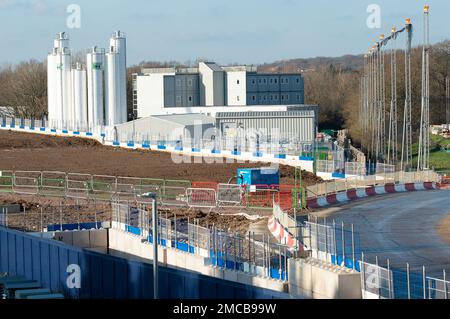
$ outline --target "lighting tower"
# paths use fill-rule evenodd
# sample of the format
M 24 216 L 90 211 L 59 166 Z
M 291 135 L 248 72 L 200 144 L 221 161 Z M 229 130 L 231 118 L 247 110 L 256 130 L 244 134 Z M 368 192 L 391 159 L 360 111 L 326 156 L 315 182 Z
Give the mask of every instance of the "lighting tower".
M 413 27 L 410 19 L 406 19 L 405 24 L 405 29 L 407 32 L 407 41 L 405 55 L 405 96 L 404 115 L 403 132 L 402 145 L 401 166 L 401 170 L 407 169 L 411 165 L 412 159 L 412 129 L 411 116 L 412 118 L 411 109 L 412 100 L 411 71 L 411 57 L 412 35 Z
M 388 157 L 388 161 L 395 165 L 397 164 L 398 156 L 398 121 L 397 98 L 397 67 L 396 46 L 397 30 L 394 26 L 391 31 L 392 46 L 391 49 L 391 100 L 389 122 L 389 134 Z
M 422 88 L 421 111 L 421 119 L 419 149 L 417 171 L 429 169 L 430 145 L 430 121 L 429 98 L 429 50 L 430 46 L 429 41 L 429 6 L 425 4 L 424 11 L 424 40 L 422 58 Z
M 446 78 L 446 126 L 448 132 L 450 129 L 450 80 L 448 76 Z

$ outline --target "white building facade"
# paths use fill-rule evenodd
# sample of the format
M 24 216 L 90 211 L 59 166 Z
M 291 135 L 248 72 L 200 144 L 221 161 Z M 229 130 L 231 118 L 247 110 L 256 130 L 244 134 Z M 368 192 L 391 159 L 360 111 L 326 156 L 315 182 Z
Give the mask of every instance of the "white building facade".
M 304 105 L 304 81 L 301 74 L 259 74 L 255 68 L 243 66 L 222 67 L 212 62 L 200 62 L 198 68 L 183 68 L 143 69 L 141 73 L 133 75 L 134 117 L 139 118 L 155 115 L 195 113 L 206 113 L 213 114 L 226 111 L 228 107 L 244 107 L 249 111 L 285 111 L 287 105 Z

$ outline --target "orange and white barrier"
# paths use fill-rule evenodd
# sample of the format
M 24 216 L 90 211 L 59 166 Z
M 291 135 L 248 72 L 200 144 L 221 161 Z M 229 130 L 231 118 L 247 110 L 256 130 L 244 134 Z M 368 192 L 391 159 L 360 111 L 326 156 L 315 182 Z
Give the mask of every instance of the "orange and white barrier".
M 297 246 L 299 250 L 302 250 L 302 246 L 294 237 L 289 231 L 285 229 L 283 225 L 274 217 L 271 217 L 268 222 L 268 228 L 269 230 L 272 234 L 280 243 L 280 244 L 285 245 L 289 247 L 289 249 L 294 250 Z

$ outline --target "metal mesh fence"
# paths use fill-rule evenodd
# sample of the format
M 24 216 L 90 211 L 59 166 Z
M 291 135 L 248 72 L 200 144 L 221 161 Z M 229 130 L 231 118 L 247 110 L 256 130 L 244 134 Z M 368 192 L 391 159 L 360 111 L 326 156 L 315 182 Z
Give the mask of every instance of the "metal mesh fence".
M 179 218 L 175 215 L 170 219 L 158 216 L 158 228 L 159 244 L 189 253 L 199 255 L 207 259 L 212 266 L 239 271 L 280 280 L 287 280 L 287 259 L 293 256 L 286 246 L 277 244 L 270 241 L 268 236 L 256 236 L 250 233 L 246 236 L 235 233 L 234 234 L 219 230 L 213 226 L 209 228 L 201 226 L 196 220 L 191 221 L 185 218 Z M 147 204 L 141 203 L 125 203 L 113 202 L 112 207 L 112 213 L 113 227 L 126 231 L 134 235 L 144 237 L 149 243 L 153 243 L 152 232 L 152 214 Z
M 361 262 L 360 266 L 361 268 L 361 275 L 363 294 L 363 299 L 390 299 L 394 298 L 392 272 L 389 270 L 382 267 L 364 262 Z

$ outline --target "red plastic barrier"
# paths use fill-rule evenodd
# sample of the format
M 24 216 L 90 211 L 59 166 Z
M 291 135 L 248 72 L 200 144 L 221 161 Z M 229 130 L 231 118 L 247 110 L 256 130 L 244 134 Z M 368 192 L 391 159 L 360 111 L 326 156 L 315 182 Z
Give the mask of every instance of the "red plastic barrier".
M 217 191 L 219 183 L 213 182 L 192 182 L 192 188 L 198 188 L 209 189 L 213 189 Z

